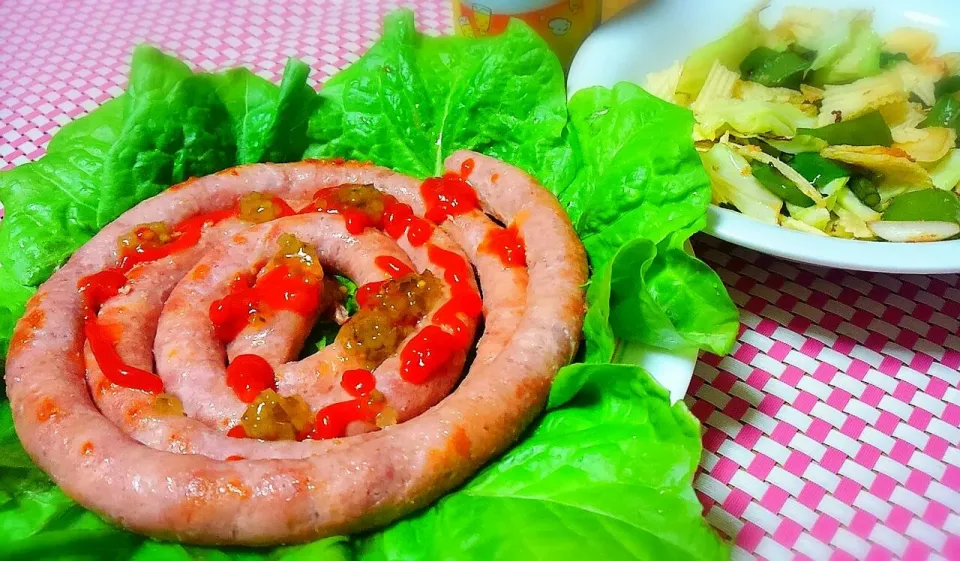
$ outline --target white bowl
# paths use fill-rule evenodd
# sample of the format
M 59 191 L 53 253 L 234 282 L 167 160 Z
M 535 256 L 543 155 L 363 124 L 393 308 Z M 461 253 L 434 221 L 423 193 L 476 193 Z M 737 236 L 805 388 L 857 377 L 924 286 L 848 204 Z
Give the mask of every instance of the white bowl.
M 609 87 L 621 81 L 642 82 L 647 73 L 663 69 L 677 60 L 682 60 L 696 48 L 721 36 L 734 26 L 757 2 L 753 0 L 651 0 L 640 7 L 602 26 L 589 37 L 575 57 L 568 78 L 568 95 L 584 88 L 597 85 Z M 721 239 L 790 260 L 843 269 L 897 273 L 920 273 L 931 274 L 960 272 L 960 240 L 924 243 L 900 244 L 839 239 L 805 233 L 763 223 L 730 210 L 710 207 L 706 232 Z M 904 26 L 923 28 L 940 36 L 939 52 L 960 51 L 960 2 L 953 0 L 868 1 L 861 0 L 774 0 L 761 16 L 764 24 L 773 25 L 778 21 L 784 7 L 792 5 L 817 6 L 831 9 L 854 8 L 873 8 L 875 15 L 874 28 L 881 32 Z

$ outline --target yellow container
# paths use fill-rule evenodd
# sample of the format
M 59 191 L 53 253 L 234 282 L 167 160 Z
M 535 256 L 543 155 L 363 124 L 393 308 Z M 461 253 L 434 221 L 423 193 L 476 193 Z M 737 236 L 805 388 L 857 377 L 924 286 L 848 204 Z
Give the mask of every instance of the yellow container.
M 554 50 L 565 67 L 569 66 L 576 51 L 592 30 L 599 24 L 601 15 L 601 0 L 452 0 L 456 34 L 473 37 L 501 34 L 512 17 L 523 20 L 541 35 Z

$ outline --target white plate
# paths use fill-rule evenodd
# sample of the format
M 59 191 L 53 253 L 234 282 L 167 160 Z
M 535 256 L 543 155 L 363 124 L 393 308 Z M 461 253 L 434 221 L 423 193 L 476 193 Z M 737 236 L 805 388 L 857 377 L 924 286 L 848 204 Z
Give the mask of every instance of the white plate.
M 647 73 L 663 69 L 676 60 L 682 60 L 697 47 L 721 36 L 736 24 L 756 4 L 755 0 L 652 0 L 643 6 L 604 25 L 591 35 L 580 49 L 572 65 L 568 80 L 569 95 L 580 89 L 596 85 L 609 87 L 620 81 L 642 82 Z M 773 255 L 796 261 L 844 269 L 898 273 L 920 273 L 931 274 L 960 272 L 960 240 L 917 244 L 899 244 L 838 239 L 799 232 L 759 222 L 733 211 L 711 207 L 706 232 L 721 239 Z M 955 0 L 912 0 L 908 2 L 855 0 L 774 0 L 761 17 L 766 25 L 773 25 L 778 21 L 784 7 L 792 5 L 817 6 L 833 9 L 850 8 L 873 8 L 875 15 L 874 27 L 881 33 L 902 26 L 922 28 L 938 34 L 940 38 L 939 52 L 960 51 L 960 3 Z

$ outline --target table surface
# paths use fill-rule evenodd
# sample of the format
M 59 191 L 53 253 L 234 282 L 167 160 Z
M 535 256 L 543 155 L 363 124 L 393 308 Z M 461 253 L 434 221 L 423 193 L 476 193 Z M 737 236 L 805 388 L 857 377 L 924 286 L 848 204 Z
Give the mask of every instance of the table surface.
M 729 357 L 705 356 L 699 363 L 686 402 L 703 424 L 704 453 L 695 486 L 710 523 L 736 539 L 735 557 L 815 560 L 960 559 L 960 312 L 960 276 L 912 276 L 848 273 L 792 264 L 707 238 L 698 240 L 698 253 L 719 272 L 742 312 L 742 329 L 736 349 Z M 67 4 L 54 0 L 6 0 L 0 24 L 0 167 L 7 168 L 39 158 L 51 136 L 64 124 L 123 91 L 132 45 L 145 40 L 180 55 L 197 67 L 209 70 L 244 65 L 277 82 L 287 56 L 297 56 L 312 66 L 314 86 L 357 58 L 378 36 L 383 14 L 402 5 L 415 9 L 421 30 L 445 34 L 451 27 L 450 0 L 421 0 L 405 3 L 383 0 L 322 0 L 310 2 L 171 0 L 81 0 Z

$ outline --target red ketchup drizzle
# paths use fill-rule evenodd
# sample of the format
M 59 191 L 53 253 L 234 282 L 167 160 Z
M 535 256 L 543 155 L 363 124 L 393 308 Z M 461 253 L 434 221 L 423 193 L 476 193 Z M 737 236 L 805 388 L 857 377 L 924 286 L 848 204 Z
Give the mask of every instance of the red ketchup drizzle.
M 251 354 L 243 354 L 237 356 L 228 366 L 226 372 L 226 381 L 240 400 L 247 404 L 252 403 L 261 392 L 267 389 L 276 389 L 275 376 L 274 370 L 268 362 L 260 356 Z
M 377 256 L 374 261 L 375 265 L 387 274 L 393 279 L 397 279 L 413 272 L 411 268 L 395 257 L 391 256 Z M 371 297 L 375 295 L 387 281 L 375 281 L 360 286 L 357 290 L 355 297 L 360 308 L 365 308 Z
M 424 216 L 432 222 L 439 224 L 450 217 L 465 214 L 480 207 L 475 189 L 461 176 L 451 171 L 440 177 L 425 178 L 420 187 L 420 191 L 424 201 L 426 210 Z
M 433 318 L 434 325 L 429 325 L 423 329 L 400 350 L 400 374 L 403 379 L 412 383 L 422 384 L 433 378 L 439 371 L 458 351 L 466 349 L 471 342 L 466 332 L 466 325 L 460 317 L 476 318 L 482 313 L 482 301 L 479 295 L 469 284 L 472 273 L 471 267 L 460 255 L 433 245 L 428 245 L 428 257 L 431 262 L 444 270 L 444 278 L 451 288 L 451 298 L 438 309 Z M 440 327 L 446 327 L 450 332 L 444 330 Z
M 525 248 L 524 243 L 515 224 L 502 229 L 494 228 L 489 230 L 479 248 L 481 252 L 488 253 L 497 256 L 505 267 L 517 267 L 526 265 Z
M 315 281 L 300 275 L 294 274 L 286 265 L 279 265 L 262 276 L 256 283 L 256 289 L 262 302 L 274 310 L 286 310 L 305 316 L 309 316 L 317 310 L 319 303 L 318 287 Z
M 349 394 L 354 397 L 362 397 L 366 396 L 375 389 L 376 380 L 370 371 L 365 369 L 352 369 L 344 372 L 340 385 Z
M 412 208 L 407 204 L 396 202 L 392 202 L 385 206 L 383 225 L 383 229 L 385 233 L 395 240 L 400 238 L 404 233 L 409 225 L 413 216 Z
M 475 167 L 475 162 L 472 158 L 468 158 L 463 161 L 461 165 L 460 175 L 465 180 L 469 178 L 473 171 Z
M 428 241 L 432 235 L 434 230 L 434 226 L 424 219 L 419 217 L 414 216 L 411 220 L 407 234 L 407 238 L 410 244 L 414 247 L 420 247 Z
M 278 265 L 267 272 L 259 279 L 254 281 L 253 276 L 242 276 L 234 280 L 227 295 L 210 303 L 209 315 L 217 336 L 223 342 L 232 341 L 250 322 L 250 318 L 258 312 L 263 305 L 275 311 L 280 310 L 290 311 L 305 316 L 311 316 L 319 306 L 318 284 L 311 279 L 295 274 L 285 265 Z
M 450 334 L 435 325 L 427 325 L 412 339 L 404 347 L 400 352 L 401 376 L 407 382 L 418 384 L 425 383 L 434 377 L 438 372 L 452 357 L 458 346 L 458 337 Z
M 139 245 L 124 252 L 121 256 L 119 266 L 122 271 L 127 272 L 140 263 L 150 262 L 165 258 L 177 252 L 185 250 L 194 246 L 199 242 L 204 225 L 215 224 L 236 214 L 237 208 L 224 210 L 200 214 L 183 221 L 173 227 L 173 232 L 176 236 L 172 241 L 157 247 L 145 247 Z
M 367 215 L 359 211 L 351 209 L 343 209 L 341 213 L 345 221 L 347 231 L 351 234 L 358 235 L 364 231 L 367 227 L 374 226 L 375 222 Z
M 378 410 L 368 403 L 368 398 L 375 389 L 375 378 L 370 371 L 362 369 L 353 369 L 345 372 L 342 377 L 340 385 L 349 394 L 354 397 L 354 399 L 325 406 L 318 411 L 313 429 L 308 437 L 317 440 L 345 437 L 347 426 L 353 421 L 372 422 L 376 419 Z
M 250 316 L 257 312 L 258 297 L 256 291 L 253 287 L 254 279 L 253 275 L 239 275 L 231 283 L 228 294 L 224 297 L 211 303 L 209 315 L 214 326 L 215 334 L 220 341 L 226 342 L 231 341 L 249 324 Z
M 412 209 L 408 204 L 400 203 L 390 196 L 385 207 L 383 225 L 384 232 L 396 241 L 406 232 L 409 243 L 415 247 L 421 246 L 429 240 L 435 227 L 424 219 L 414 215 Z
M 378 293 L 380 289 L 387 281 L 375 281 L 363 285 L 358 288 L 355 296 L 357 303 L 360 308 L 365 308 L 370 298 Z
M 78 288 L 83 298 L 84 314 L 84 333 L 96 361 L 104 375 L 109 381 L 120 386 L 152 393 L 160 393 L 164 390 L 162 380 L 156 374 L 125 364 L 121 359 L 115 348 L 115 341 L 109 332 L 100 325 L 97 319 L 97 315 L 104 302 L 110 298 L 116 296 L 128 280 L 120 269 L 113 268 L 79 279 Z
M 83 278 L 78 281 L 78 288 L 84 299 L 84 333 L 99 367 L 109 381 L 120 386 L 160 394 L 163 390 L 162 380 L 155 374 L 124 363 L 115 349 L 116 340 L 97 322 L 97 314 L 105 301 L 117 295 L 127 281 L 125 274 L 138 265 L 162 259 L 195 246 L 199 242 L 204 226 L 218 223 L 237 214 L 240 205 L 236 204 L 233 208 L 196 215 L 179 223 L 172 228 L 172 239 L 163 245 L 155 246 L 140 244 L 123 251 L 119 257 L 118 266 Z M 273 201 L 281 210 L 280 216 L 288 216 L 295 213 L 280 197 L 273 197 Z M 135 232 L 137 239 L 142 238 L 139 228 Z

